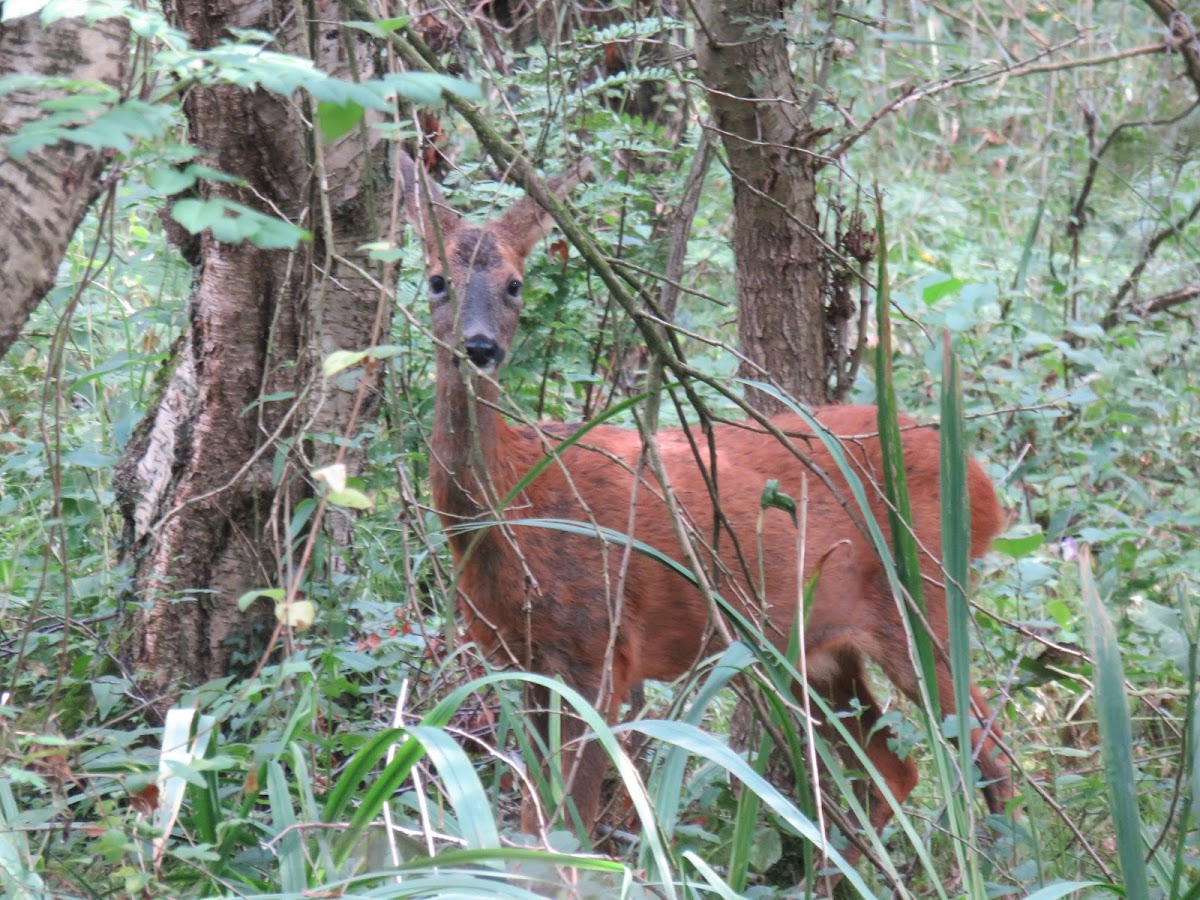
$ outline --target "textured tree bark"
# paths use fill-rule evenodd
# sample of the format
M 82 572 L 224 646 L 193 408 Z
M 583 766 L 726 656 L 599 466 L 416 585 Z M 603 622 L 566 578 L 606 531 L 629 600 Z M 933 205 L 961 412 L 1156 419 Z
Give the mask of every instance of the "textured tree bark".
M 800 401 L 816 405 L 829 401 L 826 353 L 826 307 L 821 257 L 823 250 L 814 189 L 819 160 L 807 150 L 815 137 L 789 58 L 781 0 L 697 0 L 697 63 L 712 114 L 722 138 L 734 187 L 734 246 L 738 300 L 738 346 L 749 362 L 740 365 L 739 375 L 753 380 L 769 380 Z M 762 733 L 751 704 L 738 703 L 730 723 L 730 744 L 741 749 L 760 746 Z M 789 754 L 777 744 L 767 760 L 766 776 L 781 792 L 794 797 L 796 784 Z M 795 882 L 804 876 L 802 848 L 789 844 L 777 867 L 784 878 Z M 778 412 L 783 406 L 771 396 L 752 389 L 746 398 L 765 412 Z
M 179 340 L 163 390 L 122 457 L 113 481 L 126 524 L 124 550 L 132 568 L 131 593 L 137 608 L 129 651 L 149 698 L 170 698 L 180 687 L 228 674 L 238 661 L 252 663 L 274 618 L 264 603 L 243 616 L 234 601 L 246 591 L 285 584 L 295 574 L 285 516 L 293 505 L 311 492 L 307 470 L 328 461 L 335 442 L 310 439 L 342 432 L 349 418 L 357 385 L 336 386 L 321 380 L 320 362 L 331 349 L 363 349 L 371 343 L 376 322 L 388 322 L 390 309 L 366 273 L 377 267 L 357 248 L 380 235 L 368 186 L 378 154 L 358 131 L 319 149 L 303 115 L 312 114 L 303 95 L 289 98 L 227 86 L 192 88 L 185 106 L 191 138 L 208 164 L 244 179 L 248 188 L 206 181 L 202 195 L 227 197 L 272 215 L 280 214 L 314 233 L 314 241 L 291 252 L 219 243 L 206 232 L 201 236 L 186 333 Z M 352 35 L 353 67 L 342 30 L 326 26 L 311 32 L 290 1 L 176 0 L 173 14 L 197 47 L 212 46 L 226 28 L 257 28 L 276 34 L 279 50 L 316 58 L 319 68 L 341 77 L 373 77 L 373 58 L 364 35 Z M 338 19 L 336 4 L 317 4 L 325 22 Z M 294 393 L 294 399 L 259 403 L 263 396 Z
M 25 125 L 46 115 L 40 105 L 67 92 L 42 86 L 8 92 L 0 101 L 0 357 L 18 338 L 32 311 L 54 284 L 56 273 L 73 233 L 100 190 L 100 179 L 109 158 L 108 152 L 61 141 L 16 158 L 8 154 L 9 139 Z M 62 77 L 123 89 L 128 72 L 128 23 L 122 19 L 108 19 L 90 24 L 81 19 L 62 19 L 44 27 L 36 14 L 0 23 L 0 78 L 16 75 L 32 75 L 44 79 Z
M 740 376 L 763 381 L 764 375 L 799 400 L 816 404 L 826 400 L 825 318 L 820 259 L 822 249 L 815 198 L 816 158 L 806 149 L 815 137 L 789 61 L 782 4 L 777 0 L 698 0 L 697 63 L 712 114 L 720 131 L 733 180 L 734 200 L 734 246 L 738 299 L 739 346 L 752 365 L 742 364 Z M 765 411 L 778 411 L 782 406 L 769 396 L 755 390 L 748 398 Z

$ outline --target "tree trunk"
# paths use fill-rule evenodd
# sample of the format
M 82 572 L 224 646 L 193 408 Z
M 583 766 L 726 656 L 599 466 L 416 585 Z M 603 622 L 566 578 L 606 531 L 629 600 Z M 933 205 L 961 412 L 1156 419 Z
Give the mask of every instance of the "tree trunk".
M 377 322 L 389 322 L 387 301 L 364 274 L 374 266 L 357 247 L 380 235 L 366 177 L 376 154 L 356 130 L 333 145 L 319 148 L 303 117 L 312 113 L 303 94 L 290 98 L 224 85 L 190 89 L 185 106 L 191 138 L 206 163 L 245 180 L 247 188 L 206 181 L 201 195 L 233 199 L 270 215 L 281 215 L 314 233 L 314 241 L 291 252 L 220 243 L 206 232 L 200 237 L 186 332 L 178 342 L 164 388 L 122 458 L 113 481 L 126 524 L 124 551 L 132 565 L 131 592 L 138 609 L 129 650 L 149 697 L 170 698 L 180 686 L 226 675 L 236 661 L 253 662 L 263 643 L 252 634 L 275 624 L 267 603 L 240 614 L 235 600 L 249 590 L 281 585 L 301 575 L 290 558 L 287 514 L 310 490 L 307 470 L 330 460 L 334 441 L 306 444 L 300 439 L 345 430 L 358 385 L 341 390 L 321 378 L 320 360 L 331 349 L 363 349 L 372 343 Z M 227 28 L 260 29 L 276 34 L 278 50 L 316 59 L 319 68 L 344 78 L 373 76 L 373 58 L 364 35 L 324 26 L 311 32 L 287 1 L 247 3 L 236 0 L 179 0 L 173 10 L 195 47 L 211 47 Z M 322 228 L 326 208 L 334 233 Z
M 777 0 L 698 0 L 697 62 L 712 114 L 722 138 L 734 188 L 734 248 L 737 286 L 739 346 L 746 359 L 738 371 L 743 378 L 771 381 L 799 401 L 817 406 L 830 400 L 826 343 L 825 277 L 815 187 L 819 158 L 806 150 L 816 137 L 794 76 L 788 50 L 782 4 Z M 741 749 L 761 747 L 762 733 L 751 704 L 737 703 L 730 725 L 730 744 Z M 796 783 L 789 754 L 777 744 L 768 758 L 766 776 L 785 795 L 794 796 Z M 802 846 L 789 841 L 778 867 L 783 879 L 795 881 L 804 876 Z M 765 412 L 778 412 L 784 405 L 761 391 L 749 390 L 746 398 Z
M 40 104 L 67 94 L 62 88 L 49 91 L 41 88 L 13 90 L 0 98 L 0 241 L 0 357 L 15 343 L 31 313 L 51 287 L 73 233 L 101 189 L 100 179 L 111 152 L 60 140 L 16 157 L 9 152 L 10 139 L 25 125 L 46 116 Z M 80 18 L 62 19 L 44 27 L 36 14 L 0 23 L 0 78 L 21 75 L 89 81 L 122 90 L 128 71 L 128 22 L 123 19 L 105 19 L 91 24 Z
M 820 234 L 815 198 L 816 157 L 806 150 L 815 137 L 794 77 L 788 53 L 782 5 L 776 0 L 698 0 L 697 62 L 712 114 L 720 131 L 734 183 L 734 244 L 738 300 L 739 347 L 752 364 L 742 364 L 739 374 L 748 379 L 770 380 L 801 401 L 817 404 L 826 400 L 825 320 Z M 782 404 L 755 390 L 748 398 L 764 411 L 778 411 Z

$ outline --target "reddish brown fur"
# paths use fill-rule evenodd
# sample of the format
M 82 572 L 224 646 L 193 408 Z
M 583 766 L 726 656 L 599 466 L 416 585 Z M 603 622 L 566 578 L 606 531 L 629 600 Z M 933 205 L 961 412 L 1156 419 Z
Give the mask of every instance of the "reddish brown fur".
M 563 679 L 595 702 L 612 721 L 631 688 L 644 679 L 672 680 L 717 648 L 707 604 L 698 589 L 660 563 L 597 538 L 526 526 L 459 529 L 460 525 L 495 519 L 491 509 L 559 440 L 533 428 L 510 426 L 496 410 L 498 386 L 454 353 L 485 338 L 507 351 L 515 332 L 519 303 L 506 294 L 543 226 L 545 216 L 527 199 L 484 228 L 501 253 L 469 252 L 480 237 L 446 208 L 438 214 L 446 250 L 444 258 L 425 228 L 429 272 L 447 278 L 456 297 L 433 299 L 434 334 L 440 343 L 431 479 L 437 509 L 449 531 L 459 576 L 460 607 L 470 637 L 496 658 Z M 837 707 L 847 708 L 856 698 L 865 710 L 849 723 L 898 800 L 903 801 L 918 780 L 915 765 L 890 749 L 862 669 L 867 656 L 910 698 L 917 688 L 905 628 L 875 551 L 830 490 L 808 473 L 805 578 L 822 565 L 804 635 L 810 684 Z M 728 531 L 719 536 L 722 595 L 742 605 L 781 648 L 786 646 L 798 600 L 795 527 L 785 512 L 768 510 L 761 538 L 766 584 L 756 586 L 767 607 L 761 611 L 749 586 L 758 580 L 758 520 L 765 481 L 779 478 L 782 490 L 797 498 L 807 470 L 791 448 L 759 429 L 726 425 L 715 428 L 720 505 L 746 564 L 740 560 Z M 628 535 L 632 508 L 634 537 L 678 560 L 685 560 L 656 481 L 634 478 L 643 443 L 637 431 L 601 425 L 568 449 L 503 512 L 505 519 L 571 519 Z M 903 441 L 915 532 L 921 545 L 928 617 L 940 648 L 946 648 L 947 629 L 940 556 L 938 434 L 904 419 Z M 843 406 L 820 409 L 816 418 L 842 440 L 870 493 L 874 516 L 887 533 L 885 504 L 873 487 L 882 473 L 874 407 Z M 662 459 L 678 501 L 702 538 L 713 536 L 713 503 L 685 433 L 672 429 L 657 434 Z M 973 557 L 984 553 L 1003 521 L 990 479 L 973 461 L 968 469 Z M 594 825 L 605 759 L 594 743 L 581 752 L 570 794 L 585 825 Z M 1012 789 L 993 729 L 973 734 L 989 807 L 998 812 Z M 798 417 L 782 416 L 772 420 L 849 497 L 835 461 Z M 938 677 L 943 713 L 953 712 L 952 689 L 944 654 L 939 654 Z M 891 808 L 874 789 L 870 823 L 878 829 L 891 815 Z M 988 721 L 988 708 L 973 688 L 978 716 Z M 579 735 L 578 725 L 563 726 L 565 737 Z M 485 270 L 468 265 L 488 257 Z

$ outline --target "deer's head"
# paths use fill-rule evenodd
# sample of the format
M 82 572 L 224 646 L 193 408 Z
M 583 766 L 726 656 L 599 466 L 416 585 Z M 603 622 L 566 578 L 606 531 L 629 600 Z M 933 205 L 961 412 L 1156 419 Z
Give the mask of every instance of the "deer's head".
M 494 375 L 512 346 L 521 308 L 525 258 L 551 225 L 551 215 L 527 197 L 515 203 L 500 216 L 481 225 L 473 225 L 447 203 L 435 185 L 407 161 L 404 172 L 407 215 L 423 243 L 434 338 L 440 346 L 462 355 L 483 373 Z M 548 184 L 561 198 L 582 178 L 582 166 Z

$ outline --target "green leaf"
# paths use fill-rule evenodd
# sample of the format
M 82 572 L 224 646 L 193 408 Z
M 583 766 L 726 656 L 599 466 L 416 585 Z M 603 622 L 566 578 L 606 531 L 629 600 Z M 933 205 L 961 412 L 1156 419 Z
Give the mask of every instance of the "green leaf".
M 1029 555 L 1044 543 L 1045 536 L 1041 532 L 1023 536 L 1010 538 L 999 538 L 993 541 L 992 545 L 993 549 L 1014 559 L 1022 558 Z
M 680 722 L 657 720 L 641 720 L 616 727 L 613 731 L 637 730 L 651 737 L 684 749 L 698 757 L 723 768 L 742 783 L 743 789 L 752 791 L 778 816 L 818 848 L 827 844 L 821 832 L 812 821 L 798 810 L 795 805 L 764 778 L 753 770 L 748 762 L 722 742 L 693 725 Z M 830 861 L 863 896 L 873 896 L 861 877 L 836 849 L 829 845 L 827 851 Z
M 284 892 L 299 895 L 308 887 L 305 877 L 305 861 L 300 832 L 293 827 L 297 822 L 288 784 L 283 768 L 277 760 L 269 760 L 267 764 L 267 791 L 273 829 L 277 839 L 275 852 L 280 864 L 280 886 Z
M 219 183 L 244 184 L 246 180 L 202 164 L 192 163 L 181 168 L 177 166 L 169 165 L 160 166 L 152 170 L 146 177 L 147 183 L 157 192 L 165 196 L 171 196 L 190 189 L 201 179 Z
M 759 827 L 755 833 L 750 855 L 750 864 L 755 871 L 764 872 L 776 863 L 782 856 L 782 844 L 780 832 L 776 827 Z
M 344 21 L 340 23 L 345 27 L 361 30 L 377 38 L 385 39 L 392 33 L 406 26 L 409 20 L 409 16 L 401 16 L 377 21 Z
M 6 0 L 0 7 L 0 21 L 9 21 L 39 13 L 51 0 Z
M 369 351 L 358 351 L 338 350 L 329 354 L 322 363 L 322 372 L 324 377 L 328 378 L 346 369 L 356 365 L 368 357 Z
M 970 839 L 970 816 L 965 806 L 963 791 L 953 791 L 953 785 L 969 781 L 972 770 L 971 721 L 971 691 L 969 609 L 964 590 L 969 580 L 972 509 L 968 492 L 966 440 L 964 430 L 961 381 L 958 359 L 952 348 L 949 330 L 943 332 L 943 356 L 939 450 L 940 512 L 947 625 L 955 712 L 958 725 L 958 777 L 951 783 L 949 768 L 944 762 L 944 754 L 939 747 L 937 761 L 948 792 L 952 833 L 964 843 Z M 959 853 L 967 894 L 982 897 L 986 892 L 978 855 Z
M 116 463 L 117 457 L 94 450 L 81 448 L 69 452 L 63 455 L 63 462 L 86 469 L 97 469 L 109 467 Z
M 439 728 L 417 725 L 409 728 L 408 733 L 423 745 L 425 752 L 437 770 L 440 784 L 457 817 L 462 836 L 470 848 L 498 848 L 500 844 L 499 833 L 488 797 L 470 759 L 456 740 Z
M 1117 886 L 1105 882 L 1091 881 L 1086 882 L 1080 881 L 1073 882 L 1058 882 L 1050 884 L 1027 896 L 1024 900 L 1057 900 L 1070 894 L 1092 887 L 1115 889 Z M 1118 889 L 1114 891 L 1120 893 Z
M 780 489 L 780 482 L 776 479 L 769 479 L 765 485 L 760 500 L 760 504 L 763 509 L 773 508 L 781 510 L 789 514 L 794 525 L 798 525 L 796 503 L 790 495 Z
M 1133 759 L 1133 738 L 1125 688 L 1124 667 L 1115 630 L 1101 599 L 1093 578 L 1090 547 L 1083 543 L 1079 555 L 1081 589 L 1088 620 L 1090 641 L 1094 664 L 1097 719 L 1101 736 L 1101 748 L 1126 896 L 1132 900 L 1148 900 L 1149 892 Z
M 742 900 L 743 895 L 732 889 L 728 885 L 712 867 L 701 857 L 693 851 L 687 849 L 682 856 L 696 868 L 716 895 L 723 900 Z
M 948 274 L 944 279 L 924 287 L 922 291 L 922 300 L 928 305 L 934 304 L 941 298 L 959 291 L 966 284 L 962 280 Z
M 380 80 L 385 90 L 385 97 L 389 94 L 398 94 L 415 103 L 426 105 L 437 105 L 443 101 L 443 91 L 471 101 L 482 101 L 482 92 L 477 85 L 459 78 L 433 73 L 419 72 L 391 73 Z
M 171 208 L 171 217 L 191 233 L 196 234 L 208 229 L 215 239 L 227 243 L 238 243 L 246 241 L 262 249 L 291 249 L 311 237 L 309 232 L 281 219 L 261 213 L 242 204 L 223 198 L 198 199 L 187 198 L 176 201 Z
M 396 262 L 404 257 L 404 250 L 391 242 L 379 241 L 361 245 L 359 249 L 367 251 L 370 259 L 383 263 Z
M 317 122 L 324 140 L 330 144 L 356 127 L 363 118 L 365 110 L 363 106 L 353 101 L 349 101 L 343 104 L 322 101 L 318 103 Z
M 286 596 L 286 592 L 280 588 L 272 589 L 261 589 L 249 591 L 239 597 L 237 601 L 237 608 L 244 613 L 257 598 L 264 597 L 278 602 Z
M 163 104 L 153 104 L 138 100 L 129 100 L 111 105 L 112 90 L 101 86 L 99 90 L 91 89 L 46 101 L 43 106 L 50 114 L 25 125 L 12 138 L 7 150 L 12 158 L 19 159 L 31 152 L 62 141 L 127 154 L 137 143 L 158 138 L 175 125 L 177 121 L 173 107 Z
M 337 491 L 330 491 L 327 495 L 328 502 L 335 506 L 346 508 L 362 510 L 369 510 L 374 506 L 373 502 L 365 493 L 353 488 L 347 488 Z

